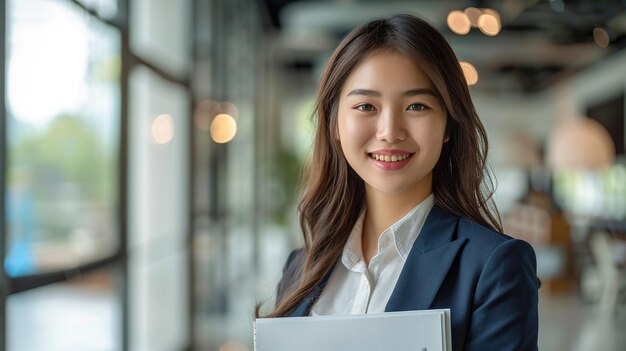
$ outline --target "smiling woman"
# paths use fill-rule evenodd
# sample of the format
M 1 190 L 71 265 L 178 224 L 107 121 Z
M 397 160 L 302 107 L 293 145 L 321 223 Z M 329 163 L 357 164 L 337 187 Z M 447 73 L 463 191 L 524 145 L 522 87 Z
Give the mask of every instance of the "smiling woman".
M 340 44 L 330 59 L 320 81 L 315 111 L 317 120 L 313 157 L 299 207 L 305 247 L 292 253 L 287 260 L 277 294 L 277 305 L 270 317 L 353 314 L 447 308 L 451 310 L 452 346 L 453 350 L 537 350 L 537 318 L 538 286 L 535 255 L 529 243 L 503 235 L 497 211 L 489 200 L 492 192 L 486 167 L 487 141 L 485 131 L 472 103 L 463 72 L 452 50 L 440 33 L 423 20 L 410 15 L 396 15 L 389 18 L 372 21 L 352 31 Z
M 381 51 L 372 53 L 359 64 L 346 81 L 341 92 L 338 113 L 338 135 L 344 155 L 351 167 L 364 182 L 368 212 L 379 214 L 378 218 L 367 216 L 362 240 L 365 264 L 376 254 L 378 237 L 385 230 L 432 193 L 432 171 L 439 157 L 445 139 L 446 111 L 436 94 L 431 82 L 421 69 L 407 57 L 394 51 Z

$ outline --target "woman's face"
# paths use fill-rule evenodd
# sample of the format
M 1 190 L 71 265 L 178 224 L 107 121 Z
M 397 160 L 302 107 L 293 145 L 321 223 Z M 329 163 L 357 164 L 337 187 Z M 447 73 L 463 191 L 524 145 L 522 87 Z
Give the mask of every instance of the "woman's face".
M 438 98 L 432 83 L 422 70 L 407 57 L 398 53 L 385 51 L 372 53 L 359 64 L 347 79 L 340 93 L 338 116 L 338 134 L 342 149 L 349 164 L 364 181 L 367 191 L 376 191 L 391 195 L 402 194 L 416 194 L 428 195 L 432 190 L 432 171 L 439 158 L 445 138 L 446 116 L 445 108 Z

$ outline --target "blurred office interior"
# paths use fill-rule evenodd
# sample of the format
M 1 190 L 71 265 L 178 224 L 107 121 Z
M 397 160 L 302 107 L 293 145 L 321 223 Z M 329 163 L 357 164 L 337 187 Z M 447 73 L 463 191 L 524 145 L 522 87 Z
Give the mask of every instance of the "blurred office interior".
M 254 304 L 262 301 L 265 312 L 270 308 L 286 255 L 301 243 L 296 213 L 300 168 L 310 154 L 313 127 L 310 114 L 319 75 L 332 49 L 351 28 L 370 19 L 399 12 L 411 12 L 429 20 L 447 37 L 463 66 L 473 98 L 490 136 L 489 162 L 497 181 L 496 199 L 507 234 L 529 241 L 537 252 L 538 274 L 543 283 L 540 293 L 540 350 L 626 350 L 626 225 L 625 93 L 626 89 L 626 0 L 319 0 L 2 0 L 3 19 L 1 84 L 4 113 L 0 119 L 0 224 L 0 249 L 4 262 L 0 275 L 0 350 L 186 350 L 251 351 Z

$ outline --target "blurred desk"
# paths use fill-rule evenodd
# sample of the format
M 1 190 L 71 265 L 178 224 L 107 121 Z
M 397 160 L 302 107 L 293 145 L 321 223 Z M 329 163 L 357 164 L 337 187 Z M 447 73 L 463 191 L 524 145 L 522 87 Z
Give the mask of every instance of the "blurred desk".
M 537 274 L 542 283 L 542 291 L 552 294 L 565 294 L 571 291 L 572 284 L 575 280 L 574 275 L 572 244 L 570 233 L 570 226 L 562 212 L 550 206 L 550 198 L 536 194 L 529 198 L 526 203 L 516 203 L 503 217 L 503 224 L 505 233 L 528 242 L 534 247 L 537 257 Z

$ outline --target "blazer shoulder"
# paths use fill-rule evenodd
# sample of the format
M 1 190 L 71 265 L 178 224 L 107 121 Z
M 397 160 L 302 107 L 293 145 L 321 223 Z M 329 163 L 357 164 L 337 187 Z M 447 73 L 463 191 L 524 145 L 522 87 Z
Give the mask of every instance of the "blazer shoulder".
M 507 241 L 515 239 L 510 236 L 485 226 L 469 219 L 460 217 L 459 221 L 458 230 L 458 238 L 467 238 L 472 243 L 486 248 L 489 247 L 494 248 Z
M 516 263 L 514 265 L 516 270 L 519 269 L 523 261 L 528 261 L 528 267 L 532 267 L 532 271 L 536 271 L 536 255 L 533 247 L 527 242 L 523 240 L 514 238 L 498 232 L 493 232 L 501 235 L 501 239 L 494 237 L 489 237 L 489 241 L 482 238 L 475 240 L 474 250 L 482 257 L 481 259 L 486 265 L 488 261 L 493 261 L 502 263 L 507 260 L 512 260 Z
M 536 258 L 534 250 L 530 244 L 523 240 L 515 238 L 497 231 L 465 218 L 459 219 L 458 233 L 457 231 L 458 238 L 466 238 L 467 242 L 465 250 L 465 253 L 479 262 L 481 267 L 485 264 L 488 259 L 503 253 L 519 258 L 523 257 L 527 258 L 530 262 L 536 262 Z
M 534 275 L 532 279 L 539 287 L 541 283 L 536 276 L 536 265 L 537 259 L 534 248 L 527 242 L 496 231 L 466 218 L 460 218 L 457 234 L 459 238 L 465 238 L 467 241 L 464 251 L 464 256 L 477 265 L 470 265 L 481 271 L 480 275 L 483 275 L 482 270 L 491 262 L 495 262 L 502 267 L 503 262 L 513 259 L 515 261 L 514 265 L 518 271 L 524 266 L 527 271 L 533 273 L 528 275 Z

